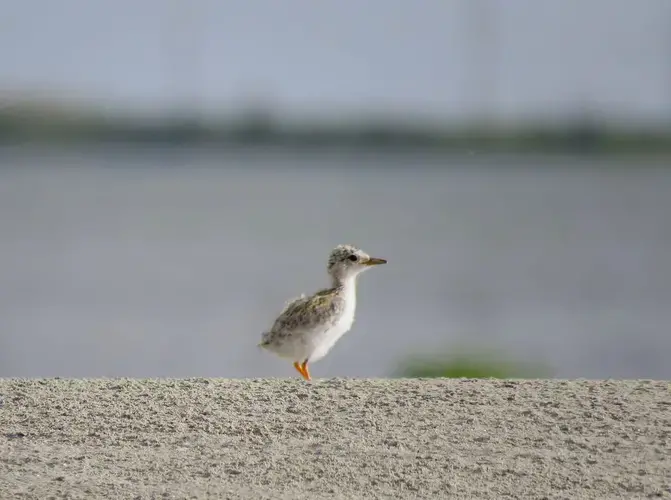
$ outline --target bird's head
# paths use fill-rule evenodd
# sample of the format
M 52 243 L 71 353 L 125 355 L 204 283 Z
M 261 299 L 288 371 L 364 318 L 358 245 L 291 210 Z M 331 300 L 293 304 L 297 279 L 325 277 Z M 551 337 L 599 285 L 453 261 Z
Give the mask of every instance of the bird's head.
M 328 261 L 327 271 L 337 281 L 344 281 L 355 276 L 364 271 L 376 265 L 384 264 L 388 261 L 384 259 L 372 257 L 361 250 L 351 245 L 347 245 L 343 244 L 336 247 L 331 251 Z

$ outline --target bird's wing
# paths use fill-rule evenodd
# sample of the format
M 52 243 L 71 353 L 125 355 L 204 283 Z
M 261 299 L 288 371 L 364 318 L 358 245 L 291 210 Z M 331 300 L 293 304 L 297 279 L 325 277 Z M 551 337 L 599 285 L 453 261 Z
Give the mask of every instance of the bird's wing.
M 296 303 L 306 298 L 306 294 L 302 294 L 298 297 L 294 298 L 287 301 L 284 307 L 281 311 L 279 315 L 280 316 L 281 316 L 290 308 Z
M 343 305 L 343 300 L 337 293 L 336 289 L 325 289 L 309 297 L 302 296 L 288 303 L 283 311 L 276 320 L 272 330 L 274 331 L 295 332 L 310 331 L 318 325 L 325 322 L 325 318 L 336 315 L 338 311 Z

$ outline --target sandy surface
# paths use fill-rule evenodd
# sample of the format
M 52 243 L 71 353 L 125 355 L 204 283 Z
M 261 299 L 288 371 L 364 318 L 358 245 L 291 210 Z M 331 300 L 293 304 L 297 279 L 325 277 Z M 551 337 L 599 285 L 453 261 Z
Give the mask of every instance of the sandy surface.
M 0 498 L 276 498 L 299 499 L 346 498 L 609 498 L 671 498 L 671 392 L 668 382 L 632 381 L 597 382 L 576 381 L 360 380 L 341 379 L 317 380 L 310 384 L 298 380 L 234 380 L 212 379 L 164 380 L 0 380 Z

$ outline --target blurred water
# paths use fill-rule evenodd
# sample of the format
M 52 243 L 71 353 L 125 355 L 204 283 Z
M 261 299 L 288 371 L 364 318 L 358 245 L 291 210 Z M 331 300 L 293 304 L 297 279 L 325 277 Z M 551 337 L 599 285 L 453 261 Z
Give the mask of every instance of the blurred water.
M 559 377 L 633 377 L 670 378 L 671 272 L 671 170 L 635 159 L 613 166 L 606 161 L 541 158 L 442 157 L 428 154 L 294 155 L 272 152 L 213 152 L 189 150 L 4 150 L 0 152 L 0 376 L 295 376 L 291 365 L 255 348 L 260 332 L 268 327 L 286 299 L 326 285 L 325 259 L 332 246 L 347 241 L 389 261 L 389 265 L 366 272 L 359 281 L 359 309 L 354 329 L 312 370 L 315 376 L 386 376 L 405 354 L 453 346 L 466 340 L 496 345 L 525 359 L 547 362 Z

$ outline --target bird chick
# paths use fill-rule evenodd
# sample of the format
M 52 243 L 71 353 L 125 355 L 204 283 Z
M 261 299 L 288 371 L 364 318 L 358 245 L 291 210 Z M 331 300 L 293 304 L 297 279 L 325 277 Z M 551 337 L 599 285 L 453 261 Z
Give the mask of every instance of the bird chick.
M 310 296 L 301 296 L 289 302 L 276 319 L 271 329 L 263 334 L 259 345 L 281 357 L 292 360 L 295 368 L 305 380 L 311 380 L 307 364 L 323 358 L 340 338 L 351 329 L 354 320 L 356 307 L 356 278 L 362 272 L 374 266 L 387 263 L 385 259 L 372 257 L 356 247 L 342 244 L 334 248 L 328 257 L 327 270 L 331 278 L 331 287 L 323 289 Z

